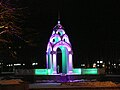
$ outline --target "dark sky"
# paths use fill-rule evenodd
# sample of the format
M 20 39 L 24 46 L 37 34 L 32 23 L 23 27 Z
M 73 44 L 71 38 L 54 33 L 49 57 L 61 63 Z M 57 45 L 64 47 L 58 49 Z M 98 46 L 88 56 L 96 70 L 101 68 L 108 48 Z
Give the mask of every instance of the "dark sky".
M 57 24 L 58 12 L 60 12 L 61 24 L 64 26 L 66 33 L 69 37 L 71 43 L 73 47 L 74 57 L 74 59 L 77 63 L 78 61 L 83 62 L 84 58 L 84 57 L 89 59 L 90 58 L 104 57 L 105 58 L 109 57 L 112 58 L 120 58 L 120 2 L 116 0 L 111 1 L 91 0 L 17 0 L 20 6 L 27 7 L 30 13 L 26 22 L 27 27 L 35 29 L 36 32 L 38 32 L 38 36 L 33 36 L 35 39 L 40 51 L 40 56 L 45 59 L 45 54 L 47 43 L 52 32 L 52 28 Z

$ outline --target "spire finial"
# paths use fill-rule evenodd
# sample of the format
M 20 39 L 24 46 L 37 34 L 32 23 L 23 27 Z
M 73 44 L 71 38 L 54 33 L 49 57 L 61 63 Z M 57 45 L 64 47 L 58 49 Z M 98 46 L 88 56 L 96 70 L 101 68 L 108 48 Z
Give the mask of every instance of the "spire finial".
M 58 24 L 60 24 L 60 12 L 58 12 Z

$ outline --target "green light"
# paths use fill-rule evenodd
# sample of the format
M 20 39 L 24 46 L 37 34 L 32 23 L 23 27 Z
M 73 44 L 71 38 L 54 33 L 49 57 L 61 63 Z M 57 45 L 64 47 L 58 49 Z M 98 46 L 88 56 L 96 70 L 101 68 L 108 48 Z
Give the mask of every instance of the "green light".
M 62 31 L 59 32 L 60 34 L 61 37 L 63 34 L 63 32 Z
M 50 63 L 51 57 L 50 59 L 50 54 L 48 54 L 48 68 L 52 67 L 51 66 Z M 49 53 L 50 53 L 50 52 L 49 51 Z
M 59 40 L 59 38 L 57 37 L 55 37 L 55 42 L 56 44 Z
M 46 69 L 35 69 L 35 75 L 48 75 L 48 70 Z
M 89 68 L 87 69 L 82 69 L 82 74 L 89 74 L 87 75 L 94 74 L 92 75 L 97 74 L 98 74 L 98 69 L 96 68 Z
M 62 73 L 65 73 L 66 75 L 67 71 L 67 55 L 66 57 L 67 52 L 66 48 L 64 46 L 60 46 L 60 48 L 62 52 Z
M 52 69 L 48 69 L 48 75 L 52 75 L 53 70 Z
M 75 68 L 74 70 L 73 68 L 73 73 L 76 74 L 80 74 L 81 76 L 81 68 Z
M 65 64 L 66 66 L 65 61 L 65 50 L 63 46 L 62 46 L 61 50 L 62 48 L 62 72 L 65 73 Z

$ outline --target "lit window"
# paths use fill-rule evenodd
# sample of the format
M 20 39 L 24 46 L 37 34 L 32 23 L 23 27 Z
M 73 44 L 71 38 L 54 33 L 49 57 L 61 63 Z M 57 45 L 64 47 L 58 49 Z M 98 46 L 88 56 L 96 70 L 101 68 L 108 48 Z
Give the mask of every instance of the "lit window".
M 99 63 L 97 66 L 99 67 Z
M 103 61 L 100 61 L 100 63 L 103 63 Z
M 20 66 L 21 64 L 19 62 L 18 64 L 14 64 L 14 66 Z
M 102 66 L 103 67 L 105 67 L 104 63 Z
M 96 63 L 94 63 L 93 65 L 94 69 L 96 67 Z
M 96 62 L 99 63 L 99 61 Z
M 32 63 L 33 66 L 38 65 L 38 63 Z
M 85 64 L 81 64 L 81 66 L 85 66 Z

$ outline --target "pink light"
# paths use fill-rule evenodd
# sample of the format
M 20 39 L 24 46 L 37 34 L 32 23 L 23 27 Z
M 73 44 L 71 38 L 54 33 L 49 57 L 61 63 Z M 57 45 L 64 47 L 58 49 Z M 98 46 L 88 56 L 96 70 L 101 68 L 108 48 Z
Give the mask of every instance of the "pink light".
M 57 38 L 56 37 L 60 40 L 61 40 L 60 36 L 56 34 L 52 35 L 50 38 L 50 42 L 52 42 L 53 38 Z
M 56 71 L 56 54 L 53 54 L 53 72 L 55 75 Z
M 54 32 L 53 30 L 52 35 L 55 34 L 55 30 Z
M 65 39 L 67 43 L 71 44 L 70 43 L 68 37 L 65 33 L 62 39 L 63 41 Z
M 59 46 L 63 46 L 67 48 L 69 52 L 70 50 L 71 52 L 71 47 L 65 42 L 64 41 L 60 41 L 60 42 L 56 44 L 53 48 L 54 51 L 56 51 Z
M 69 71 L 72 71 L 72 66 L 73 68 L 72 63 L 72 54 L 69 54 Z
M 61 38 L 60 37 L 58 34 L 55 34 L 51 36 L 50 39 L 53 39 L 55 37 Z
M 50 53 L 50 69 L 52 69 L 52 55 Z
M 52 47 L 50 43 L 48 43 L 47 47 L 47 51 L 46 52 L 50 51 L 48 50 L 52 51 Z
M 58 29 L 56 33 L 58 34 L 58 32 L 63 32 L 61 33 L 65 34 L 65 31 L 62 29 Z

